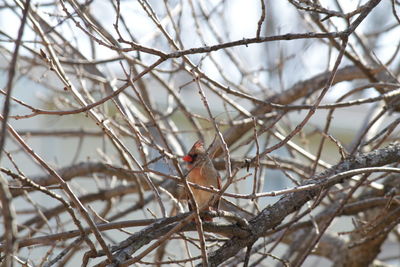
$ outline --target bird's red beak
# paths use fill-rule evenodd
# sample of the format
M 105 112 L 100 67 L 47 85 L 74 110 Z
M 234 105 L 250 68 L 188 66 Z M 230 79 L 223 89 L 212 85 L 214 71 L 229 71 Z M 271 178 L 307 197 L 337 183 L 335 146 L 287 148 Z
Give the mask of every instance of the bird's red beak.
M 192 162 L 193 160 L 193 158 L 189 155 L 187 155 L 183 157 L 183 160 L 187 162 Z

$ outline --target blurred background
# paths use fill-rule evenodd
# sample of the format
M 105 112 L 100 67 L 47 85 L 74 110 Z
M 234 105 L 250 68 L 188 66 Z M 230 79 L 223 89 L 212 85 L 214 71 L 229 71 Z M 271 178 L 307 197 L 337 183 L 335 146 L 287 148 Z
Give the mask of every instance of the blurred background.
M 11 100 L 9 123 L 44 161 L 58 171 L 63 168 L 79 168 L 79 164 L 100 162 L 132 170 L 140 170 L 136 164 L 170 175 L 180 175 L 168 153 L 174 156 L 183 170 L 185 166 L 180 159 L 198 138 L 203 138 L 208 147 L 218 139 L 213 119 L 221 133 L 247 128 L 241 136 L 228 144 L 234 168 L 280 141 L 295 129 L 310 109 L 277 109 L 257 114 L 260 104 L 239 94 L 248 95 L 255 99 L 268 101 L 304 85 L 302 96 L 291 96 L 289 105 L 313 105 L 320 94 L 310 84 L 322 89 L 337 59 L 341 39 L 317 38 L 295 38 L 289 40 L 262 42 L 234 46 L 204 53 L 193 53 L 164 61 L 131 85 L 129 80 L 158 60 L 158 54 L 134 46 L 148 47 L 166 54 L 187 49 L 215 45 L 248 38 L 267 36 L 313 32 L 333 32 L 345 30 L 368 1 L 320 1 L 314 5 L 305 1 L 216 1 L 69 1 L 32 1 L 20 48 L 11 95 L 19 102 Z M 398 139 L 398 114 L 391 111 L 378 116 L 386 104 L 383 100 L 360 105 L 350 105 L 333 109 L 318 109 L 303 128 L 287 144 L 271 152 L 260 167 L 241 168 L 235 178 L 246 177 L 229 187 L 228 192 L 246 194 L 289 188 L 340 161 L 342 148 L 347 153 L 370 151 L 367 140 L 379 146 Z M 381 1 L 350 37 L 345 56 L 339 66 L 338 81 L 330 86 L 320 105 L 377 97 L 396 88 L 389 86 L 382 90 L 369 84 L 381 82 L 398 84 L 400 28 L 393 9 L 400 9 L 397 1 Z M 18 236 L 23 239 L 76 229 L 66 211 L 54 212 L 59 203 L 40 192 L 25 191 L 11 201 L 17 214 Z M 162 217 L 158 201 L 150 201 L 134 211 L 129 208 L 152 195 L 154 191 L 144 188 L 111 197 L 95 197 L 84 202 L 94 220 L 100 223 L 102 219 L 129 220 Z M 3 0 L 0 4 L 0 82 L 2 111 L 11 62 L 25 1 Z M 22 173 L 33 180 L 47 179 L 48 174 L 9 134 L 4 149 L 10 156 L 2 155 L 0 167 Z M 80 198 L 119 187 L 132 186 L 132 180 L 100 172 L 89 172 L 69 180 L 72 191 Z M 18 250 L 18 259 L 39 267 L 69 246 L 70 241 L 66 240 L 52 246 L 31 246 Z M 179 259 L 184 254 L 200 255 L 197 247 L 189 242 L 183 250 L 180 240 L 173 240 L 164 253 L 154 252 L 144 259 Z M 40 110 L 62 111 L 75 109 L 103 98 L 127 84 L 126 89 L 116 97 L 88 111 L 70 115 L 38 114 L 20 102 Z M 399 264 L 400 248 L 397 234 L 387 240 L 378 259 L 391 264 Z M 253 214 L 278 200 L 280 196 L 259 198 L 256 202 L 244 199 L 229 199 Z M 87 248 L 73 249 L 56 264 L 68 266 L 79 264 Z M 336 219 L 329 229 L 335 233 L 354 230 L 353 216 Z M 107 243 L 115 244 L 130 236 L 117 229 L 104 233 Z M 363 73 L 352 68 L 358 64 L 379 71 L 377 81 L 368 80 Z M 310 256 L 303 266 L 331 266 L 332 262 L 322 257 Z M 159 192 L 169 214 L 175 205 L 164 189 Z M 214 158 L 222 177 L 226 178 L 224 154 Z M 158 185 L 167 178 L 149 172 L 148 176 Z M 273 253 L 280 257 L 286 254 L 286 245 L 280 244 Z M 11 185 L 9 191 L 19 190 L 20 184 L 3 174 Z M 279 263 L 273 257 L 259 263 L 268 266 Z M 349 16 L 334 16 L 318 6 Z M 67 200 L 65 193 L 55 186 L 52 190 Z M 383 137 L 378 132 L 388 127 L 392 129 Z M 203 90 L 207 100 L 203 100 L 199 90 Z M 284 162 L 294 168 L 284 170 Z M 259 140 L 254 143 L 254 128 Z M 48 216 L 43 213 L 53 209 L 53 214 Z M 194 72 L 202 81 L 196 83 Z M 197 232 L 187 235 L 197 239 Z M 205 104 L 210 105 L 211 117 Z M 90 265 L 100 261 L 95 258 Z

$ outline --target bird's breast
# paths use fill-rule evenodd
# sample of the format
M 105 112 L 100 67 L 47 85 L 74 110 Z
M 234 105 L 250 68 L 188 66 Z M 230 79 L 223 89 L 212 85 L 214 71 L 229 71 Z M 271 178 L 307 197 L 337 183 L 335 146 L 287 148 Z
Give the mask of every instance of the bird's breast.
M 191 182 L 201 185 L 205 185 L 206 180 L 202 173 L 201 168 L 202 167 L 194 167 L 190 172 L 188 176 L 188 180 Z
M 205 177 L 204 172 L 201 167 L 194 167 L 190 172 L 188 176 L 188 181 L 202 186 L 206 186 L 208 187 L 213 186 L 215 187 L 211 177 Z M 211 198 L 213 194 L 209 192 L 199 189 L 192 188 L 196 202 L 200 205 L 206 204 Z

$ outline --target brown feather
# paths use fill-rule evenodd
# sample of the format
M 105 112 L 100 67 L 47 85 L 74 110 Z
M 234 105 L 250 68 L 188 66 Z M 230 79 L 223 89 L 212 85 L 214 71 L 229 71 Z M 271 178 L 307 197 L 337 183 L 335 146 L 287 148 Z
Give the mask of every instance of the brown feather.
M 185 158 L 189 160 L 188 165 L 189 168 L 188 181 L 195 183 L 202 186 L 216 188 L 221 189 L 221 179 L 217 170 L 216 170 L 201 141 L 197 141 L 190 150 Z M 194 196 L 198 206 L 202 206 L 206 204 L 210 201 L 214 193 L 194 188 L 192 188 Z M 211 208 L 218 209 L 219 205 L 219 201 Z M 193 209 L 189 203 L 189 209 L 192 210 Z M 210 205 L 207 209 L 211 210 Z

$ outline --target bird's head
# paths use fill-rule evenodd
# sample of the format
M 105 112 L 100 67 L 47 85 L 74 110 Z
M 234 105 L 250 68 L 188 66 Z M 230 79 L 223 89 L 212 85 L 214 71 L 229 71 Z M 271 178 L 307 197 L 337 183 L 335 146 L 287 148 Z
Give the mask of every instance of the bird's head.
M 203 142 L 199 140 L 194 144 L 188 153 L 188 154 L 183 157 L 183 160 L 188 163 L 191 164 L 195 163 L 197 159 L 198 159 L 206 153 Z

